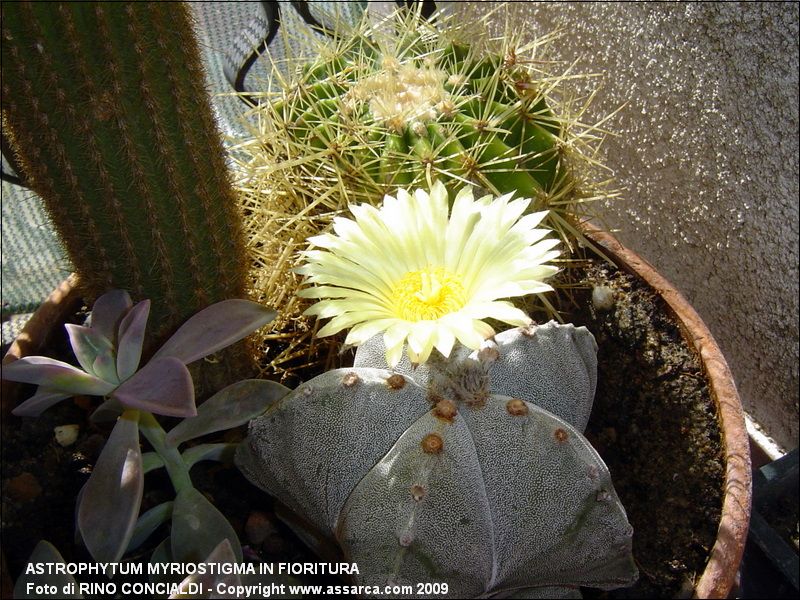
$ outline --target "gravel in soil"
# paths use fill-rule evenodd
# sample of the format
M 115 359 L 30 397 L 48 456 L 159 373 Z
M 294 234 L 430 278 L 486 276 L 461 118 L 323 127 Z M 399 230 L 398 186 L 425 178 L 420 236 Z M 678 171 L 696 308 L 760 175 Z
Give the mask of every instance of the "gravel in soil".
M 673 319 L 665 311 L 663 302 L 636 278 L 605 264 L 595 264 L 586 269 L 585 280 L 591 285 L 575 292 L 576 305 L 586 307 L 570 317 L 574 323 L 587 326 L 598 341 L 598 391 L 586 435 L 605 460 L 634 529 L 633 548 L 641 579 L 632 587 L 608 592 L 584 589 L 585 597 L 640 598 L 689 597 L 715 540 L 720 515 L 724 472 L 716 413 L 698 358 L 687 348 Z M 2 501 L 3 546 L 11 576 L 16 578 L 39 539 L 51 540 L 69 562 L 90 560 L 84 549 L 74 543 L 74 508 L 76 495 L 90 473 L 108 431 L 89 424 L 87 418 L 93 405 L 82 398 L 49 408 L 39 419 L 3 418 L 2 431 L 3 496 Z M 208 495 L 233 524 L 252 558 L 277 562 L 315 562 L 315 556 L 276 518 L 271 500 L 230 467 L 200 463 L 192 472 L 196 487 Z M 168 479 L 155 473 L 147 476 L 142 510 L 172 497 Z M 79 423 L 79 438 L 72 446 L 62 447 L 54 440 L 54 426 Z M 146 560 L 154 546 L 167 535 L 166 529 L 153 536 L 151 544 L 137 552 L 136 560 Z M 70 354 L 63 339 L 54 341 L 63 359 Z M 334 578 L 315 578 L 313 584 L 338 583 Z M 225 442 L 244 432 L 242 427 L 238 432 L 225 434 Z M 592 304 L 592 287 L 603 288 Z M 21 389 L 23 399 L 33 390 Z

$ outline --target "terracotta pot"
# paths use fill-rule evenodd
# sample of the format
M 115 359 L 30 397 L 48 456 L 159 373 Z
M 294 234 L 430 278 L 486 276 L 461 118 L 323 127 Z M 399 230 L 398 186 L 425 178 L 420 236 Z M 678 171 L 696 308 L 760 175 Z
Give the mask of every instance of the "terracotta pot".
M 588 224 L 583 224 L 587 235 L 620 267 L 641 278 L 662 297 L 676 319 L 688 344 L 700 357 L 707 376 L 711 394 L 717 406 L 726 468 L 722 512 L 717 537 L 706 567 L 695 587 L 695 596 L 699 598 L 727 598 L 735 582 L 748 533 L 751 505 L 751 467 L 749 443 L 742 407 L 731 372 L 716 342 L 701 318 L 681 294 L 644 259 L 622 245 L 611 235 Z
M 751 468 L 749 446 L 742 407 L 731 373 L 719 348 L 702 320 L 681 294 L 646 261 L 620 244 L 614 237 L 588 224 L 584 226 L 588 236 L 620 267 L 640 277 L 662 297 L 678 322 L 687 342 L 699 355 L 707 375 L 711 393 L 717 405 L 726 467 L 722 513 L 716 540 L 706 567 L 695 587 L 695 596 L 699 598 L 726 598 L 734 585 L 748 532 L 751 502 Z M 3 360 L 4 363 L 39 351 L 49 329 L 75 310 L 79 296 L 75 287 L 76 279 L 72 277 L 56 289 L 30 320 Z M 11 397 L 4 388 L 3 412 L 11 408 L 6 406 L 6 399 Z
M 81 299 L 77 289 L 77 276 L 73 273 L 57 287 L 39 307 L 25 325 L 10 347 L 3 359 L 1 364 L 6 364 L 24 356 L 40 354 L 47 343 L 50 333 L 55 325 L 64 321 L 70 315 L 80 308 Z M 17 384 L 2 380 L 2 416 L 7 416 L 13 408 L 17 400 L 13 391 Z

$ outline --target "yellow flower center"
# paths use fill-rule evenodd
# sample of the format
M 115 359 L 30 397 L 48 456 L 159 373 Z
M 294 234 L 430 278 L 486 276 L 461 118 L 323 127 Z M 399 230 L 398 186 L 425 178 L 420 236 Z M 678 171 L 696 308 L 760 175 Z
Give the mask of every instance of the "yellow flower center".
M 411 321 L 434 320 L 446 314 L 455 312 L 462 308 L 467 302 L 466 293 L 462 284 L 457 277 L 449 273 L 443 267 L 427 267 L 420 270 L 409 272 L 395 285 L 392 291 L 396 316 L 401 319 Z

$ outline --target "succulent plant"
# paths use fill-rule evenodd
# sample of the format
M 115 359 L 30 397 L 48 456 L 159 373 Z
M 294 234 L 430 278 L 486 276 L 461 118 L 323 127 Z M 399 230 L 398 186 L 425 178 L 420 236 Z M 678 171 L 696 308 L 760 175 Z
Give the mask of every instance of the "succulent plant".
M 513 191 L 525 193 L 541 192 L 540 208 L 544 208 L 544 194 L 553 193 L 566 184 L 566 167 L 560 164 L 560 125 L 546 102 L 544 89 L 532 82 L 530 72 L 509 55 L 495 54 L 480 56 L 471 44 L 451 42 L 442 47 L 442 40 L 412 29 L 407 38 L 401 38 L 391 50 L 366 37 L 351 38 L 349 46 L 338 47 L 334 57 L 322 59 L 308 67 L 305 77 L 285 100 L 269 105 L 296 144 L 327 152 L 338 173 L 329 173 L 331 183 L 350 178 L 349 195 L 360 200 L 380 198 L 382 192 L 400 186 L 424 183 L 428 174 L 460 187 L 466 180 L 499 194 Z M 312 166 L 325 177 L 323 163 Z
M 2 379 L 38 385 L 37 393 L 12 411 L 16 416 L 36 416 L 59 401 L 75 395 L 105 396 L 105 402 L 92 414 L 92 419 L 117 421 L 78 499 L 77 528 L 91 555 L 100 562 L 114 562 L 146 540 L 164 522 L 172 518 L 171 536 L 162 545 L 161 554 L 175 561 L 199 561 L 223 539 L 230 539 L 241 560 L 241 553 L 236 536 L 225 518 L 192 484 L 188 470 L 199 460 L 225 460 L 232 456 L 233 444 L 200 444 L 180 453 L 178 447 L 181 443 L 217 431 L 241 425 L 264 410 L 267 404 L 287 391 L 275 382 L 250 380 L 230 385 L 196 408 L 192 379 L 186 365 L 233 344 L 274 318 L 274 312 L 252 301 L 226 300 L 207 307 L 186 321 L 143 367 L 139 368 L 150 304 L 148 300 L 133 304 L 127 292 L 114 290 L 98 298 L 93 307 L 89 326 L 67 325 L 71 345 L 81 369 L 63 361 L 40 356 L 24 357 L 3 366 Z M 139 517 L 145 472 L 164 466 L 176 491 L 176 500 L 154 507 Z M 152 413 L 185 418 L 167 434 Z M 139 438 L 140 431 L 150 443 L 154 451 L 141 454 Z
M 126 289 L 137 299 L 150 298 L 153 324 L 150 343 L 160 342 L 192 314 L 217 301 L 244 296 L 247 264 L 241 218 L 211 108 L 190 15 L 185 3 L 137 2 L 123 4 L 18 2 L 2 4 L 2 62 L 3 134 L 9 136 L 26 185 L 40 195 L 78 275 L 84 297 L 92 301 L 111 288 Z
M 638 575 L 631 554 L 632 529 L 603 462 L 581 433 L 590 412 L 596 379 L 596 344 L 586 328 L 550 323 L 503 333 L 479 350 L 456 349 L 448 360 L 434 353 L 424 369 L 412 370 L 409 362 L 401 362 L 394 371 L 375 367 L 385 354 L 380 336 L 359 347 L 354 368 L 329 371 L 301 385 L 252 422 L 248 439 L 238 448 L 235 461 L 248 478 L 288 507 L 296 516 L 289 521 L 302 537 L 322 552 L 334 542 L 359 568 L 358 582 L 367 585 L 446 582 L 453 597 L 556 597 L 571 597 L 580 585 L 607 589 L 631 584 Z
M 511 193 L 532 199 L 528 211 L 549 210 L 546 222 L 572 250 L 582 235 L 575 225 L 584 199 L 602 194 L 591 186 L 589 172 L 595 165 L 593 143 L 598 140 L 594 127 L 579 123 L 576 110 L 559 86 L 566 78 L 542 71 L 541 49 L 549 40 L 545 38 L 524 45 L 514 33 L 492 41 L 444 15 L 427 22 L 418 11 L 398 11 L 388 20 L 372 26 L 368 20 L 336 40 L 315 48 L 314 59 L 288 76 L 275 76 L 257 111 L 260 130 L 236 146 L 240 157 L 241 183 L 258 270 L 256 288 L 260 298 L 285 298 L 275 329 L 294 328 L 296 342 L 312 329 L 296 318 L 302 306 L 293 295 L 299 281 L 292 270 L 298 258 L 290 249 L 304 247 L 306 239 L 328 228 L 333 218 L 349 205 L 359 203 L 380 204 L 385 194 L 394 194 L 398 187 L 429 187 L 433 181 L 442 181 L 452 194 L 469 182 L 495 195 Z M 280 372 L 281 356 L 272 361 Z

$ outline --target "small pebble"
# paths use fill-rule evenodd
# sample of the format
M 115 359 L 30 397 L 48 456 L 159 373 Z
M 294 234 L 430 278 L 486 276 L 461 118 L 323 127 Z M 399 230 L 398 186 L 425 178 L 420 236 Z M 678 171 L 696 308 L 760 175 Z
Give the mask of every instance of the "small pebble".
M 76 454 L 80 453 L 85 461 L 93 462 L 97 460 L 106 442 L 106 438 L 99 434 L 93 434 L 82 441 L 76 450 Z
M 24 472 L 19 475 L 8 480 L 5 486 L 4 493 L 14 500 L 24 503 L 29 502 L 38 497 L 42 492 L 42 488 L 35 476 L 28 472 Z
M 248 515 L 245 527 L 245 533 L 249 542 L 255 546 L 261 545 L 266 539 L 276 533 L 274 526 L 268 515 L 261 511 L 253 511 Z
M 94 408 L 93 402 L 86 396 L 74 396 L 73 400 L 76 406 L 85 411 L 88 412 Z
M 595 308 L 600 311 L 609 311 L 614 307 L 615 301 L 613 290 L 607 286 L 597 286 L 593 288 L 592 295 L 592 301 Z
M 55 439 L 57 443 L 63 447 L 67 447 L 75 443 L 78 437 L 80 427 L 76 424 L 68 424 L 66 425 L 56 426 L 54 429 Z

